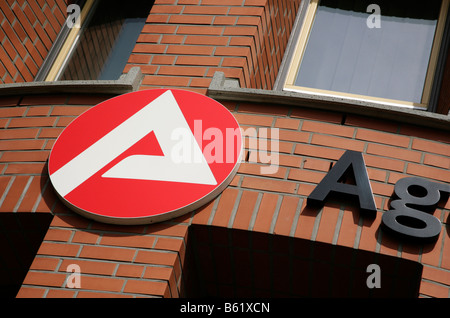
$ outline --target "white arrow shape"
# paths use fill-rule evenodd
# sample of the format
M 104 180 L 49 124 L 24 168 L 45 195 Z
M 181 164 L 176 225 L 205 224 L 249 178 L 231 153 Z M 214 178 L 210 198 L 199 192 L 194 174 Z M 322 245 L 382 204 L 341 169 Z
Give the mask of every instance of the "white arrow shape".
M 103 174 L 102 177 L 109 178 L 139 179 L 216 185 L 217 182 L 192 133 L 171 91 L 169 89 L 93 144 L 51 175 L 52 182 L 63 197 L 72 191 L 153 130 L 163 152 L 165 156 L 134 155 L 127 157 Z M 190 141 L 194 157 L 202 160 L 193 162 L 175 162 L 170 155 L 177 142 L 171 138 L 173 130 L 181 128 L 188 133 L 187 137 Z

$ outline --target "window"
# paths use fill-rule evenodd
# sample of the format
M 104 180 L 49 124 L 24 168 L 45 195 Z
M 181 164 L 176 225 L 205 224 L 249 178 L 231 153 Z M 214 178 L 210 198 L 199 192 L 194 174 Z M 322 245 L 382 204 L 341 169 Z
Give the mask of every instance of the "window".
M 153 1 L 142 1 L 132 0 L 125 2 L 118 0 L 85 0 L 77 2 L 80 8 L 81 28 L 71 27 L 66 23 L 36 78 L 36 80 L 54 81 L 59 80 L 115 80 L 120 77 L 153 5 Z
M 304 17 L 303 24 L 283 89 L 307 93 L 342 97 L 422 109 L 427 109 L 430 98 L 448 9 L 449 0 L 414 1 L 364 0 L 311 0 Z M 380 8 L 378 13 L 370 8 Z M 377 18 L 379 23 L 373 23 Z

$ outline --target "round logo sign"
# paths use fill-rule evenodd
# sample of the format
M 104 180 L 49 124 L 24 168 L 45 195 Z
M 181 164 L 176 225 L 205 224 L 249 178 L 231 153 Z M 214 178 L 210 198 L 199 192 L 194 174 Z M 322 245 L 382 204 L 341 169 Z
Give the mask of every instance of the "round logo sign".
M 190 91 L 155 89 L 134 92 L 118 96 L 101 103 L 83 113 L 67 126 L 55 142 L 49 158 L 48 167 L 51 182 L 64 203 L 76 212 L 94 220 L 115 224 L 143 224 L 167 220 L 197 209 L 216 197 L 231 181 L 238 169 L 243 150 L 242 133 L 234 116 L 223 105 L 208 97 Z

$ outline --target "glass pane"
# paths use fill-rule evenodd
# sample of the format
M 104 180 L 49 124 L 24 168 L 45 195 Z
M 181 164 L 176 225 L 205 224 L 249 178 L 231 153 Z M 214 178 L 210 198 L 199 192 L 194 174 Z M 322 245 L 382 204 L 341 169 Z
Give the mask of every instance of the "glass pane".
M 119 78 L 133 49 L 150 11 L 153 1 L 133 1 L 126 6 L 120 0 L 102 0 L 95 9 L 95 12 L 88 25 L 83 31 L 59 79 L 60 80 L 115 80 Z
M 323 0 L 319 4 L 295 84 L 297 86 L 406 101 L 420 103 L 440 7 L 440 0 L 422 2 L 398 1 Z M 370 4 L 377 4 L 381 10 L 380 28 L 369 28 L 366 21 L 373 12 L 365 12 Z

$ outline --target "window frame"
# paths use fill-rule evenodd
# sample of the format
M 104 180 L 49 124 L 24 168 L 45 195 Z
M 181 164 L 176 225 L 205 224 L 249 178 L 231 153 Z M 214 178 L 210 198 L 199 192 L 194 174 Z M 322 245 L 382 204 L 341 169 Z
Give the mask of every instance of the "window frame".
M 80 36 L 89 19 L 95 11 L 95 7 L 98 2 L 94 0 L 82 0 L 75 3 L 80 6 L 80 27 L 69 28 L 67 22 L 68 18 L 64 24 L 59 34 L 35 78 L 35 81 L 57 81 L 65 65 L 69 59 L 72 51 L 75 47 Z
M 444 43 L 443 37 L 448 33 L 448 26 L 450 22 L 448 15 L 450 8 L 450 0 L 442 0 L 431 52 L 424 84 L 421 103 L 384 98 L 320 89 L 296 86 L 295 82 L 306 47 L 320 0 L 309 0 L 305 6 L 299 10 L 298 15 L 299 20 L 297 24 L 300 30 L 292 33 L 292 41 L 291 46 L 287 53 L 289 60 L 284 63 L 285 70 L 280 72 L 284 78 L 280 82 L 279 89 L 286 91 L 291 91 L 311 95 L 327 96 L 359 101 L 372 102 L 385 105 L 432 111 L 436 108 L 435 95 L 439 93 L 435 86 L 440 85 L 441 76 L 439 70 L 439 66 L 443 65 L 445 62 L 442 52 L 447 50 L 448 43 Z

